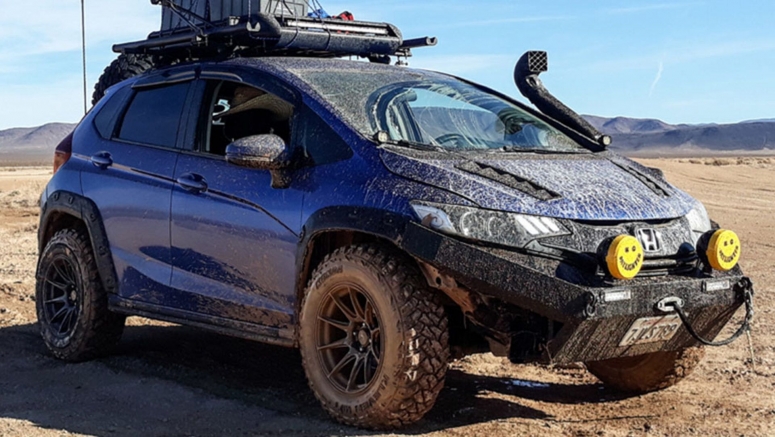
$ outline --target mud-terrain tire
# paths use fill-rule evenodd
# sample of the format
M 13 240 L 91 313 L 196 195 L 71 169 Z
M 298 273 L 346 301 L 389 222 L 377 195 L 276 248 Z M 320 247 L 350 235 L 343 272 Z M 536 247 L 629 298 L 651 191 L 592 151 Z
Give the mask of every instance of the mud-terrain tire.
M 95 86 L 92 98 L 92 104 L 95 105 L 104 96 L 107 89 L 116 84 L 122 81 L 141 74 L 153 68 L 154 64 L 152 56 L 137 54 L 121 54 L 105 69 Z
M 633 393 L 645 393 L 664 389 L 674 385 L 689 375 L 700 362 L 704 355 L 704 349 L 700 347 L 693 347 L 677 351 L 658 352 L 632 357 L 625 357 L 586 363 L 588 370 L 606 385 L 621 391 Z
M 87 234 L 71 229 L 66 229 L 56 233 L 47 244 L 40 257 L 36 277 L 36 308 L 40 331 L 46 345 L 55 357 L 66 361 L 77 362 L 91 359 L 105 353 L 119 341 L 124 328 L 125 316 L 110 312 L 108 308 L 108 298 L 98 274 L 94 254 Z
M 391 429 L 417 422 L 432 408 L 443 386 L 449 358 L 448 321 L 438 296 L 430 290 L 417 267 L 399 252 L 381 245 L 365 244 L 341 248 L 326 256 L 310 278 L 302 304 L 299 340 L 303 364 L 310 388 L 328 413 L 342 424 L 371 429 Z

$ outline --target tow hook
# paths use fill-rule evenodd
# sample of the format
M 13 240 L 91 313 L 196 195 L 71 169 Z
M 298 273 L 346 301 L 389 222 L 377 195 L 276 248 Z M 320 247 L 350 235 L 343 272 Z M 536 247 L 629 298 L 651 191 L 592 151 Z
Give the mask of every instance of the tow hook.
M 659 301 L 656 305 L 657 310 L 663 312 L 667 313 L 675 311 L 675 308 L 683 308 L 683 299 L 676 297 L 672 296 L 663 299 Z
M 584 294 L 585 307 L 583 311 L 583 316 L 587 319 L 594 317 L 597 311 L 598 299 L 597 295 L 592 293 L 588 292 Z

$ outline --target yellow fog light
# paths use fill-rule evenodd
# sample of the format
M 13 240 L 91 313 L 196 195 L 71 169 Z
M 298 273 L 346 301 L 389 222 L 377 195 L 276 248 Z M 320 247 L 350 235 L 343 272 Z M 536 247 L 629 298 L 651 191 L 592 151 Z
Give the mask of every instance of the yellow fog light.
M 620 235 L 613 240 L 608 249 L 606 257 L 606 261 L 608 269 L 611 275 L 618 279 L 631 279 L 635 277 L 641 269 L 643 264 L 644 254 L 643 249 L 639 241 L 634 237 L 627 235 Z
M 706 255 L 710 264 L 714 269 L 724 271 L 730 270 L 736 266 L 739 260 L 741 253 L 741 244 L 739 238 L 733 231 L 720 229 L 714 232 L 711 237 L 706 251 Z

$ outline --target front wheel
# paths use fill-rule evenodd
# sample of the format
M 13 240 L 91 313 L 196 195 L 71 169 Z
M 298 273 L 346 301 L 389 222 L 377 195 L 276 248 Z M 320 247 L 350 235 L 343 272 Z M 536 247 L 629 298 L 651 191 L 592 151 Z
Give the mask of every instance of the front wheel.
M 310 387 L 328 413 L 337 420 L 348 425 L 376 429 L 394 428 L 415 422 L 430 410 L 443 386 L 449 356 L 447 318 L 437 296 L 429 290 L 418 269 L 396 252 L 378 245 L 360 245 L 338 249 L 326 258 L 315 271 L 308 285 L 301 312 L 299 341 L 304 367 Z
M 704 349 L 700 347 L 694 347 L 677 351 L 657 352 L 631 357 L 624 357 L 586 363 L 587 369 L 605 384 L 619 390 L 634 393 L 645 393 L 664 389 L 676 384 L 691 373 L 700 362 L 704 355 Z

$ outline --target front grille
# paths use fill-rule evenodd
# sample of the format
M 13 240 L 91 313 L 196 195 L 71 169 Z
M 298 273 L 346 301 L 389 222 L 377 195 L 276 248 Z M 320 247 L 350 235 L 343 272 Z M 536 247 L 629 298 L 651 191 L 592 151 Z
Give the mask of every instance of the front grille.
M 642 268 L 638 276 L 661 276 L 671 274 L 681 274 L 693 271 L 698 267 L 699 258 L 695 252 L 687 254 L 670 257 L 652 258 L 645 258 Z
M 637 277 L 653 277 L 684 274 L 692 272 L 699 267 L 699 256 L 693 251 L 690 253 L 682 254 L 666 257 L 658 257 L 646 258 Z M 599 277 L 608 277 L 609 275 L 604 260 L 598 258 L 598 262 L 595 269 L 595 275 Z M 588 264 L 584 267 L 577 263 L 581 267 L 587 270 L 593 265 Z
M 541 240 L 541 244 L 577 254 L 576 258 L 584 258 L 586 262 L 567 261 L 588 272 L 594 272 L 596 277 L 607 277 L 609 274 L 605 259 L 611 241 L 620 235 L 636 236 L 641 231 L 651 230 L 659 235 L 656 239 L 660 244 L 656 249 L 646 253 L 638 277 L 649 277 L 692 274 L 701 266 L 696 250 L 692 242 L 694 237 L 685 218 L 644 220 L 619 222 L 613 221 L 599 221 L 567 220 L 562 222 L 572 233 L 566 236 L 548 237 Z

